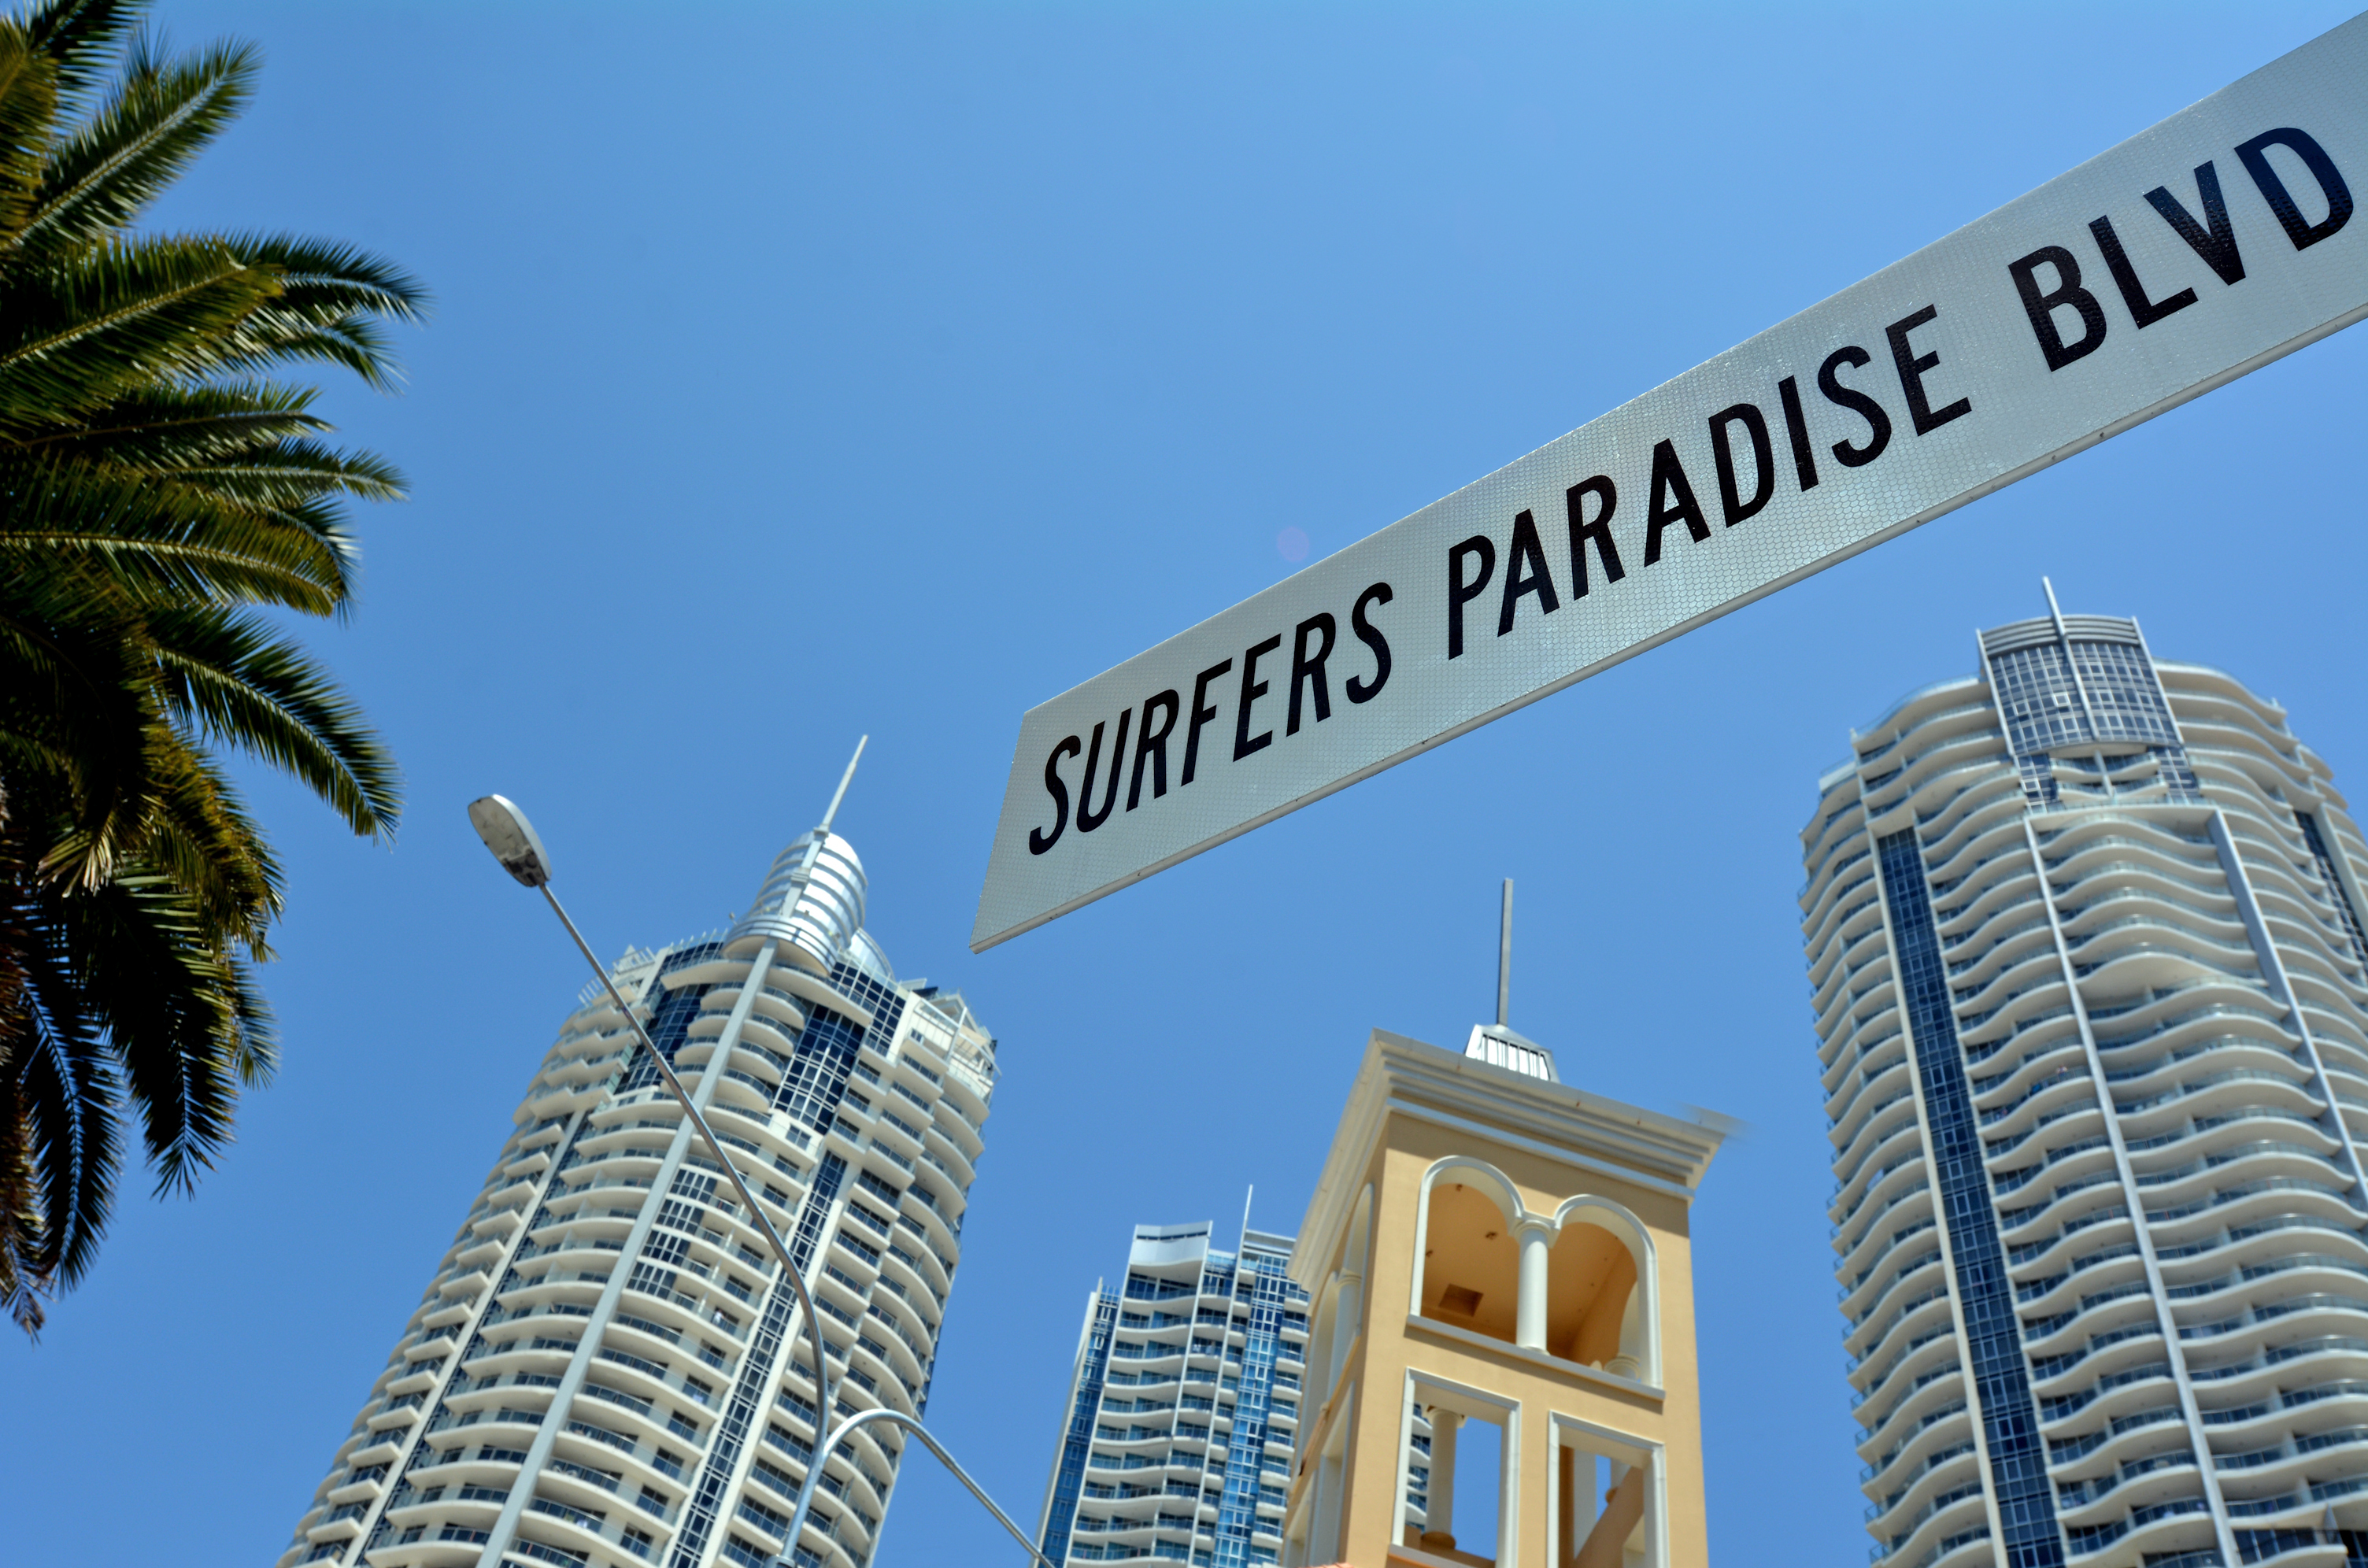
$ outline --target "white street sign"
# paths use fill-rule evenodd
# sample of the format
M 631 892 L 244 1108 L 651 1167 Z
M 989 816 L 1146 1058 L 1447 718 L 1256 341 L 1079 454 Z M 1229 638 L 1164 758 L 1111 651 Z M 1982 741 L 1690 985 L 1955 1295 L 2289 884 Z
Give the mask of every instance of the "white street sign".
M 1591 675 L 2132 426 L 2368 315 L 2368 220 L 2354 222 L 2353 186 L 2368 182 L 2368 17 L 2358 17 L 1951 235 L 1544 447 L 1025 714 L 971 945 L 980 951 Z

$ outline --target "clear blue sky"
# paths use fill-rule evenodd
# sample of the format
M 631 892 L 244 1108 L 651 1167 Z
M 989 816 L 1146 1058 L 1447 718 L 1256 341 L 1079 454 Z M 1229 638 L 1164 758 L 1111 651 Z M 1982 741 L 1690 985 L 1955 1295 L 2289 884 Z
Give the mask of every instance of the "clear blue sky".
M 1793 899 L 1815 777 L 1896 695 L 1973 665 L 1975 628 L 2037 612 L 2045 572 L 2073 609 L 2138 616 L 2160 655 L 2218 664 L 2277 699 L 2347 782 L 2368 778 L 2360 618 L 2368 335 L 2345 335 L 1618 670 L 979 959 L 964 949 L 1019 712 L 1290 572 L 1278 535 L 1336 550 L 1981 214 L 2342 20 L 2343 5 L 1486 10 L 1243 6 L 983 8 L 181 3 L 160 12 L 183 44 L 236 32 L 268 51 L 262 101 L 158 217 L 165 224 L 290 227 L 360 242 L 416 268 L 439 299 L 398 400 L 338 386 L 334 416 L 410 472 L 416 499 L 369 512 L 359 613 L 313 637 L 398 749 L 411 804 L 395 847 L 359 846 L 287 786 L 257 782 L 293 891 L 269 985 L 287 1036 L 281 1078 L 243 1108 L 240 1142 L 189 1203 L 128 1196 L 99 1267 L 35 1348 L 0 1343 L 0 1501 L 9 1560 L 253 1568 L 278 1553 L 495 1152 L 521 1088 L 586 975 L 548 915 L 486 860 L 461 808 L 497 789 L 532 811 L 578 916 L 606 953 L 702 930 L 746 904 L 773 853 L 817 814 L 858 733 L 874 737 L 841 823 L 871 868 L 872 927 L 902 971 L 962 985 L 1001 1040 L 1005 1066 L 929 1415 L 999 1498 L 1034 1518 L 1085 1295 L 1140 1221 L 1219 1220 L 1294 1228 L 1372 1027 L 1452 1044 L 1493 1006 L 1496 881 L 1520 880 L 1514 1022 L 1557 1051 L 1566 1080 L 1655 1108 L 1706 1104 L 1754 1125 L 1713 1167 L 1696 1218 L 1713 1551 L 1770 1568 L 1830 1568 L 1864 1551 L 1823 1209 L 1829 1184 Z M 877 1568 L 1016 1560 L 970 1503 L 916 1457 L 895 1503 Z

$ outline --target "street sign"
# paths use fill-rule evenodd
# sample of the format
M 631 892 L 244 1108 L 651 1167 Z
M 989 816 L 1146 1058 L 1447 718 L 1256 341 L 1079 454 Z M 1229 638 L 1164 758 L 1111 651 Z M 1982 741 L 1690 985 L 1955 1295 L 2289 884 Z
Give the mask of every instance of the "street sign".
M 971 944 L 979 951 L 1485 723 L 2112 436 L 2368 315 L 2368 220 L 2354 222 L 2354 183 L 2368 188 L 2368 17 L 2362 17 L 1769 331 L 1025 714 Z

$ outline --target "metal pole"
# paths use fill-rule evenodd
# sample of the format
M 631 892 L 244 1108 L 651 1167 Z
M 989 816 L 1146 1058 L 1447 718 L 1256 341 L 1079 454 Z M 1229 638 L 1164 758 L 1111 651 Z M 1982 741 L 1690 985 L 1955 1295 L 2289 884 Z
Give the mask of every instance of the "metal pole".
M 546 881 L 540 886 L 541 892 L 635 1033 L 665 1083 L 710 1149 L 770 1247 L 801 1305 L 813 1339 L 819 1425 L 834 1408 L 828 1384 L 826 1354 L 817 1312 L 805 1283 L 794 1266 L 789 1249 L 739 1174 L 735 1165 L 632 1008 L 619 993 L 606 967 L 600 964 Z M 725 1063 L 710 1062 L 710 1071 L 719 1071 Z
M 1032 1561 L 1045 1568 L 1057 1568 L 917 1420 L 883 1406 L 850 1415 L 830 1432 L 816 1449 L 788 1528 L 789 1553 L 773 1560 L 776 1568 L 791 1561 L 797 1550 L 797 1540 L 807 1519 L 817 1481 L 826 1461 L 845 1437 L 856 1427 L 875 1421 L 889 1421 L 911 1431 L 1028 1551 Z
M 1500 919 L 1500 937 L 1496 1024 L 1501 1028 L 1509 1027 L 1508 1014 L 1513 907 L 1513 881 L 1508 878 L 1503 881 Z
M 851 782 L 869 738 L 867 734 L 859 738 L 859 743 L 816 832 L 817 839 L 826 836 L 829 832 L 837 812 Z

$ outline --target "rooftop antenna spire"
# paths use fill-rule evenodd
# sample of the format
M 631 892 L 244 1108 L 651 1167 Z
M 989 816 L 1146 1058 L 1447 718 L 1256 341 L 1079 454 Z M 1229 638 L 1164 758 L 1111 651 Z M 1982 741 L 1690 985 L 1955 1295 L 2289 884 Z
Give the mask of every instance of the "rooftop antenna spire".
M 826 835 L 854 777 L 860 758 L 869 738 L 867 734 L 860 738 L 858 744 L 817 829 L 817 838 Z
M 1237 1253 L 1247 1246 L 1247 1229 L 1255 1191 L 1254 1184 L 1250 1184 L 1246 1192 L 1245 1207 L 1241 1226 L 1241 1238 L 1237 1247 Z
M 1502 882 L 1502 892 L 1496 1022 L 1499 1028 L 1509 1028 L 1508 1017 L 1513 908 L 1513 880 L 1508 878 Z
M 1502 881 L 1496 1021 L 1491 1025 L 1474 1025 L 1463 1055 L 1550 1082 L 1560 1082 L 1550 1051 L 1513 1030 L 1509 1025 L 1513 881 L 1508 878 Z

